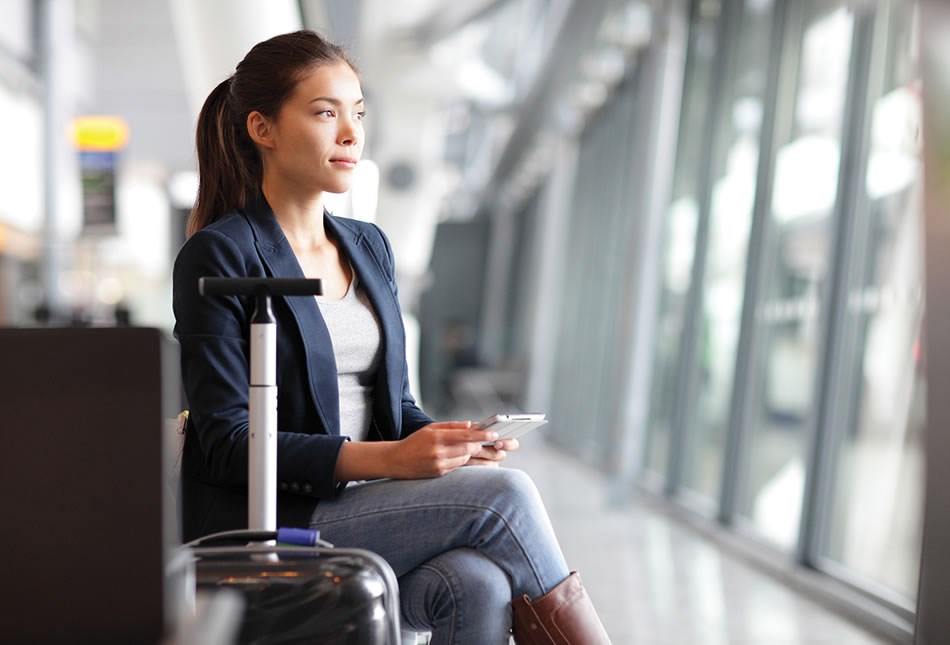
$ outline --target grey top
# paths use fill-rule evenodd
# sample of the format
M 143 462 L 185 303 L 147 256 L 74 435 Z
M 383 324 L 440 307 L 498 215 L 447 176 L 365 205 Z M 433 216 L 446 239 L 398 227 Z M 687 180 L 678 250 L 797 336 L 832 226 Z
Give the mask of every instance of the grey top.
M 339 300 L 318 300 L 318 304 L 329 331 L 334 350 L 338 374 L 341 433 L 355 441 L 364 440 L 368 435 L 372 417 L 374 388 L 377 370 L 381 359 L 381 334 L 378 320 L 365 292 L 359 285 L 354 271 L 353 278 L 344 297 Z

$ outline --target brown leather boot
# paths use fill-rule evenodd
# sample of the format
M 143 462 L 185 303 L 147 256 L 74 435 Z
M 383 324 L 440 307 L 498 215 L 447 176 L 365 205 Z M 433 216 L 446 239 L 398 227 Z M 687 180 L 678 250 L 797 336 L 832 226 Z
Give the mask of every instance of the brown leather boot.
M 517 645 L 610 645 L 610 640 L 576 571 L 571 573 L 569 577 L 539 599 L 532 602 L 526 594 L 513 600 L 513 635 Z

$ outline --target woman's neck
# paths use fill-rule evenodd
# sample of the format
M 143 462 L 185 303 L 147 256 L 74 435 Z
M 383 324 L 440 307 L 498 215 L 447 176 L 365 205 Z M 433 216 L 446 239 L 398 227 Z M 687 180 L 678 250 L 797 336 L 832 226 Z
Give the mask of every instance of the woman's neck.
M 324 225 L 324 192 L 304 194 L 296 193 L 265 178 L 262 187 L 262 191 L 278 222 L 294 249 L 304 251 L 315 250 L 324 246 L 328 241 Z

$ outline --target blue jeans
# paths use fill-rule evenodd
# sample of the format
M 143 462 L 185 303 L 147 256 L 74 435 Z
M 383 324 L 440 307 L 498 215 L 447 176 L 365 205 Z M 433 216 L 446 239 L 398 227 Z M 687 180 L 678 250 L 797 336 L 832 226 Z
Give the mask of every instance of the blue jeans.
M 531 479 L 521 471 L 506 468 L 462 467 L 440 478 L 417 480 L 380 480 L 350 485 L 338 499 L 320 501 L 313 516 L 312 527 L 320 529 L 322 538 L 338 546 L 368 549 L 387 559 L 399 579 L 403 624 L 416 631 L 432 631 L 432 643 L 478 644 L 507 643 L 511 622 L 510 600 L 523 594 L 536 599 L 567 578 L 569 572 L 539 494 Z

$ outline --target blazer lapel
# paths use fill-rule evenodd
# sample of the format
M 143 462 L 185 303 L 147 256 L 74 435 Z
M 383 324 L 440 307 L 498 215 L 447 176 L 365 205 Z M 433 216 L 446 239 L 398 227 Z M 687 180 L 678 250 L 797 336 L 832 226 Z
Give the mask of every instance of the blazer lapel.
M 306 360 L 305 365 L 312 397 L 324 428 L 331 434 L 340 435 L 339 395 L 336 365 L 331 338 L 314 296 L 282 298 L 294 318 L 305 349 Z M 244 210 L 254 232 L 258 251 L 269 277 L 305 277 L 290 245 L 266 201 L 262 199 L 256 204 Z M 290 334 L 290 329 L 278 330 L 278 334 Z
M 389 413 L 384 416 L 377 414 L 377 423 L 384 438 L 398 438 L 397 429 L 401 427 L 401 406 L 405 352 L 403 327 L 397 300 L 388 282 L 387 272 L 362 233 L 357 232 L 328 214 L 324 220 L 327 231 L 338 241 L 345 255 L 350 260 L 375 311 L 381 327 L 384 355 L 376 382 L 375 405 L 376 410 L 385 410 Z

